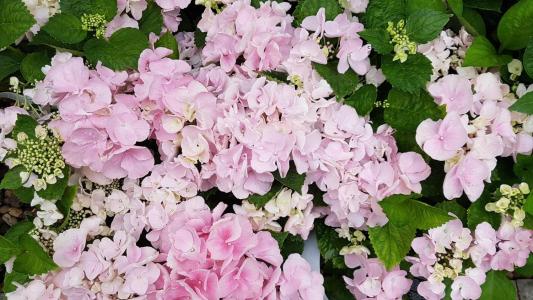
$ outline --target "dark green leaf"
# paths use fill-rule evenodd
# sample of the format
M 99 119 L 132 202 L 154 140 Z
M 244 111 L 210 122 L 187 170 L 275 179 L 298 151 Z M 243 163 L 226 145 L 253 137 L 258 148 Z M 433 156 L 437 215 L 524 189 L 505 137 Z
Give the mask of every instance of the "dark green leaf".
M 530 78 L 533 78 L 533 39 L 531 39 L 528 43 L 524 53 L 523 56 L 523 67 L 525 71 Z
M 523 277 L 533 277 L 533 252 L 529 254 L 528 259 L 526 265 L 525 265 L 522 267 L 515 269 L 515 274 L 516 274 Z
M 179 59 L 179 51 L 177 41 L 175 37 L 173 36 L 171 32 L 165 32 L 167 33 L 163 34 L 155 44 L 156 47 L 163 47 L 171 50 L 174 52 L 168 57 L 175 59 Z
M 485 23 L 482 17 L 476 10 L 469 8 L 464 8 L 462 15 L 457 17 L 461 24 L 464 26 L 468 33 L 469 33 L 476 37 L 482 35 L 486 35 L 486 28 Z
M 111 21 L 115 16 L 117 12 L 117 0 L 61 0 L 61 8 L 62 12 L 69 13 L 74 15 L 80 17 L 84 14 L 100 14 L 104 16 L 107 21 Z
M 123 28 L 114 33 L 111 37 L 108 42 L 101 39 L 92 39 L 87 42 L 84 47 L 84 51 L 87 58 L 91 63 L 96 64 L 99 60 L 106 66 L 115 70 L 136 69 L 140 53 L 148 47 L 148 40 L 142 32 L 133 28 Z
M 3 284 L 4 283 L 3 289 L 4 293 L 7 293 L 15 291 L 17 287 L 13 283 L 23 284 L 29 281 L 30 279 L 28 275 L 29 274 L 25 274 L 14 271 L 10 272 L 12 273 L 7 273 L 6 272 Z
M 60 212 L 65 216 L 69 214 L 73 201 L 75 198 L 77 194 L 78 186 L 76 185 L 74 186 L 68 186 L 66 187 L 62 196 L 60 200 L 56 202 L 56 205 Z
M 71 14 L 65 13 L 61 13 L 53 16 L 42 29 L 49 34 L 54 38 L 63 43 L 72 44 L 80 42 L 85 39 L 87 35 L 87 31 L 82 29 L 82 24 L 79 18 Z
M 203 48 L 205 45 L 206 41 L 205 41 L 207 34 L 206 32 L 202 32 L 198 27 L 194 32 L 194 41 L 197 48 Z
M 283 248 L 281 248 L 281 253 L 284 259 L 286 259 L 290 254 L 295 253 L 301 254 L 303 252 L 304 246 L 304 240 L 299 236 L 297 236 L 290 234 L 285 238 L 283 245 Z
M 8 46 L 14 42 L 28 31 L 36 21 L 25 5 L 21 0 L 0 0 L 0 49 Z
M 6 239 L 10 240 L 13 244 L 18 244 L 21 236 L 26 234 L 30 231 L 35 228 L 34 224 L 32 222 L 28 221 L 21 221 L 12 226 L 7 232 L 4 236 Z
M 275 181 L 272 186 L 270 190 L 266 194 L 262 195 L 254 194 L 250 195 L 247 199 L 247 201 L 255 205 L 258 209 L 263 207 L 273 198 L 274 198 L 281 189 L 282 188 L 282 184 L 276 181 Z
M 8 239 L 2 236 L 0 236 L 0 263 L 2 264 L 9 260 L 12 257 L 18 254 L 20 251 L 17 245 Z
M 389 21 L 395 23 L 400 20 L 405 18 L 405 5 L 404 0 L 373 0 L 369 2 L 367 7 L 366 12 L 363 16 L 363 22 L 366 28 L 386 28 Z
M 45 273 L 54 269 L 57 267 L 53 261 L 43 249 L 38 242 L 34 240 L 31 236 L 27 235 L 23 235 L 20 239 L 20 244 L 21 248 L 24 252 L 16 257 L 14 264 L 13 269 L 18 272 L 27 274 L 32 275 Z
M 415 235 L 416 229 L 408 225 L 400 226 L 396 226 L 390 222 L 382 227 L 377 227 L 369 228 L 369 236 L 373 247 L 378 257 L 383 263 L 388 270 L 400 263 L 410 250 L 412 241 Z
M 486 67 L 498 66 L 503 65 L 509 63 L 512 59 L 512 57 L 508 55 L 501 55 L 497 54 L 496 50 L 493 46 L 488 39 L 482 36 L 478 36 L 467 50 L 463 65 L 465 66 Z
M 377 97 L 377 90 L 375 86 L 371 84 L 368 84 L 363 86 L 357 90 L 350 96 L 345 100 L 345 104 L 347 104 L 355 108 L 358 114 L 362 116 L 366 115 L 370 113 L 374 107 L 374 104 Z
M 523 219 L 523 223 L 522 227 L 526 229 L 533 230 L 533 216 L 529 214 L 526 214 L 524 221 Z
M 376 28 L 372 29 L 366 29 L 358 34 L 364 39 L 371 45 L 373 50 L 380 54 L 390 54 L 393 50 L 393 46 L 390 42 L 390 37 L 384 28 Z
M 27 82 L 32 82 L 44 79 L 45 76 L 41 69 L 46 65 L 50 64 L 50 58 L 43 52 L 35 52 L 27 55 L 22 61 L 20 66 L 20 70 Z
M 479 300 L 494 300 L 513 299 L 517 299 L 517 296 L 515 286 L 511 280 L 507 277 L 503 271 L 496 271 L 492 270 L 486 274 L 485 282 L 481 286 L 482 294 Z
M 8 171 L 7 172 L 2 179 L 0 183 L 0 189 L 16 189 L 22 186 L 23 184 L 22 180 L 20 176 L 20 173 L 27 170 L 21 165 L 18 165 Z
M 47 189 L 37 191 L 37 194 L 41 197 L 48 200 L 56 200 L 61 199 L 62 196 L 67 186 L 68 180 L 70 174 L 70 170 L 68 166 L 63 170 L 63 178 L 57 178 L 57 182 L 54 184 L 48 184 L 46 188 Z
M 510 108 L 510 110 L 525 113 L 529 115 L 533 114 L 533 92 L 528 92 L 515 102 Z
M 160 34 L 163 26 L 163 17 L 161 12 L 161 8 L 154 4 L 155 3 L 151 3 L 148 7 L 143 13 L 141 20 L 139 22 L 139 29 L 147 35 L 152 32 L 158 35 Z
M 0 53 L 0 81 L 4 80 L 3 79 L 19 70 L 20 65 L 20 61 L 12 57 L 5 55 L 2 54 L 4 53 Z
M 401 90 L 412 93 L 420 89 L 425 88 L 426 82 L 429 82 L 433 69 L 431 63 L 425 56 L 419 53 L 412 55 L 410 55 L 406 61 L 402 63 L 399 61 L 394 61 L 392 56 L 383 56 L 382 70 L 385 76 L 392 86 Z
M 524 208 L 524 210 L 532 216 L 533 216 L 533 192 L 530 192 L 530 193 L 527 198 L 523 208 Z
M 380 205 L 383 209 L 389 220 L 389 222 L 397 226 L 403 226 L 407 225 L 413 227 L 424 230 L 428 230 L 440 226 L 453 218 L 444 211 L 436 207 L 431 206 L 427 204 L 410 198 L 412 196 L 400 195 L 392 195 L 380 201 Z
M 434 101 L 432 97 L 425 91 L 421 91 L 417 94 L 411 94 L 393 88 L 388 95 L 388 99 L 389 107 L 385 108 L 384 113 L 385 122 L 392 126 L 396 130 L 397 142 L 402 149 L 407 150 L 419 149 L 414 139 L 417 127 L 422 121 L 428 118 L 435 120 L 443 118 L 445 114 Z
M 406 3 L 406 12 L 408 15 L 422 9 L 430 9 L 435 11 L 446 12 L 446 7 L 445 3 L 441 0 L 407 0 Z
M 486 222 L 490 223 L 493 228 L 499 228 L 501 220 L 501 216 L 499 214 L 492 212 L 488 212 L 485 208 L 486 204 L 492 201 L 492 196 L 486 189 L 481 197 L 471 204 L 467 211 L 467 222 L 468 226 L 471 230 L 475 230 L 476 226 L 482 222 Z
M 34 197 L 35 190 L 32 188 L 21 187 L 13 190 L 12 190 L 15 195 L 21 202 L 29 204 Z
M 467 221 L 467 210 L 462 206 L 455 200 L 446 200 L 444 201 L 436 204 L 435 206 L 447 212 L 450 212 L 457 216 L 465 225 Z
M 448 6 L 455 15 L 462 15 L 463 11 L 463 1 L 461 0 L 447 0 Z
M 350 244 L 348 240 L 343 238 L 339 237 L 335 229 L 324 224 L 322 220 L 315 220 L 315 226 L 314 228 L 316 233 L 318 246 L 321 256 L 326 263 L 331 263 L 334 268 L 341 269 L 345 268 L 344 257 L 340 253 L 341 249 L 346 246 Z
M 533 188 L 533 156 L 529 155 L 525 155 L 519 154 L 516 158 L 516 163 L 513 168 L 515 174 L 519 177 L 525 182 L 526 182 L 530 185 L 529 186 Z
M 315 70 L 319 73 L 321 77 L 325 79 L 331 87 L 335 93 L 337 99 L 343 98 L 348 95 L 352 93 L 355 88 L 358 82 L 358 76 L 349 68 L 344 74 L 340 74 L 337 70 L 337 66 L 338 62 L 334 61 L 331 61 L 326 65 L 314 63 L 313 65 Z
M 36 138 L 35 133 L 35 128 L 38 124 L 37 121 L 30 116 L 21 114 L 19 114 L 16 121 L 15 126 L 12 133 L 12 136 L 16 139 L 18 133 L 23 132 L 30 138 Z
M 497 34 L 501 44 L 501 49 L 518 50 L 526 47 L 529 38 L 533 37 L 533 26 L 531 26 L 531 21 L 533 18 L 533 0 L 521 0 L 506 11 L 500 20 L 497 30 Z
M 406 22 L 406 27 L 407 33 L 410 38 L 416 42 L 420 43 L 424 43 L 432 40 L 438 36 L 448 21 L 450 17 L 444 12 L 426 9 L 420 9 L 409 15 Z
M 503 0 L 464 0 L 464 6 L 477 9 L 484 10 L 499 12 L 501 7 L 502 3 Z
M 303 20 L 308 16 L 315 16 L 320 8 L 324 8 L 325 12 L 326 20 L 333 20 L 338 14 L 342 13 L 342 8 L 337 0 L 300 0 L 297 5 L 293 14 L 295 19 L 294 21 L 296 25 L 300 25 Z
M 301 190 L 305 180 L 305 174 L 298 174 L 295 167 L 291 167 L 287 173 L 285 177 L 281 177 L 281 176 L 278 171 L 274 173 L 274 178 L 283 185 L 288 188 L 301 194 Z
M 353 300 L 354 296 L 349 292 L 341 276 L 325 276 L 324 281 L 324 286 L 326 294 L 328 297 L 328 299 L 341 300 Z
M 269 231 L 271 235 L 277 242 L 280 249 L 282 249 L 284 243 L 289 234 L 288 232 L 279 232 Z

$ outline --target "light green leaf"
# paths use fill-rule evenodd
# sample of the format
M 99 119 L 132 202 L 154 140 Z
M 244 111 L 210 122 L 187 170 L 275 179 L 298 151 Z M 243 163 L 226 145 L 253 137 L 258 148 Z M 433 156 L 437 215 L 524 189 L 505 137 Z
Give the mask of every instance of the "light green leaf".
M 519 154 L 516 158 L 516 162 L 513 167 L 514 172 L 520 179 L 529 184 L 529 186 L 533 188 L 533 156 L 529 155 L 525 155 Z
M 175 59 L 179 59 L 179 51 L 177 41 L 175 37 L 173 36 L 171 32 L 165 32 L 167 33 L 163 34 L 155 44 L 156 47 L 163 47 L 171 50 L 174 52 L 168 57 Z
M 501 49 L 518 50 L 526 47 L 529 38 L 533 37 L 533 26 L 531 26 L 531 21 L 533 18 L 533 0 L 520 0 L 520 1 L 507 10 L 500 20 L 497 30 L 497 34 L 501 44 Z
M 533 39 L 530 39 L 524 52 L 523 57 L 523 66 L 524 70 L 530 78 L 533 78 Z
M 364 39 L 371 45 L 373 50 L 380 54 L 390 54 L 393 50 L 393 46 L 390 42 L 390 37 L 385 28 L 376 28 L 372 29 L 366 29 L 358 34 Z
M 16 189 L 22 186 L 23 184 L 22 180 L 20 176 L 20 173 L 27 170 L 21 165 L 18 165 L 8 171 L 7 172 L 2 179 L 0 183 L 0 189 Z
M 18 71 L 20 66 L 20 61 L 12 57 L 5 55 L 2 53 L 0 53 L 0 81 L 1 81 L 8 76 Z
M 492 212 L 488 212 L 485 208 L 486 204 L 492 201 L 492 197 L 491 193 L 486 190 L 475 202 L 473 202 L 470 206 L 467 211 L 467 222 L 468 226 L 471 230 L 475 230 L 478 224 L 484 222 L 488 222 L 494 228 L 499 228 L 501 221 L 501 217 L 499 214 Z
M 409 38 L 416 42 L 421 43 L 425 43 L 432 40 L 438 36 L 448 21 L 449 17 L 446 13 L 438 11 L 426 9 L 419 9 L 413 13 L 408 16 L 406 23 L 406 30 Z
M 44 79 L 45 76 L 41 69 L 46 65 L 50 64 L 50 58 L 43 52 L 34 52 L 27 55 L 22 61 L 20 67 L 21 72 L 27 82 L 32 82 Z
M 517 295 L 515 286 L 511 280 L 507 277 L 503 271 L 496 271 L 492 270 L 486 274 L 485 282 L 481 286 L 482 294 L 479 300 L 490 300 L 517 299 Z
M 53 16 L 42 29 L 49 34 L 54 38 L 59 41 L 64 43 L 71 44 L 77 43 L 83 41 L 87 35 L 87 31 L 82 29 L 82 24 L 79 18 L 71 14 L 65 13 L 61 13 Z
M 464 0 L 464 6 L 477 9 L 491 11 L 500 12 L 500 9 L 502 5 L 503 0 Z
M 373 247 L 378 257 L 389 270 L 400 263 L 410 250 L 412 241 L 415 236 L 416 229 L 408 225 L 400 226 L 396 226 L 390 222 L 382 227 L 377 227 L 369 228 L 369 236 Z
M 163 18 L 161 8 L 154 4 L 155 3 L 150 3 L 147 9 L 143 13 L 141 20 L 139 22 L 139 29 L 147 35 L 152 32 L 158 35 L 160 34 L 163 26 Z
M 32 15 L 21 0 L 0 0 L 0 49 L 8 46 L 14 42 L 28 31 L 36 21 Z
M 326 65 L 314 63 L 313 65 L 315 70 L 319 73 L 321 77 L 325 79 L 331 87 L 335 93 L 337 99 L 343 98 L 348 95 L 352 93 L 356 86 L 358 82 L 358 76 L 349 68 L 344 74 L 340 74 L 337 70 L 338 61 L 331 61 Z
M 12 257 L 18 254 L 20 251 L 16 244 L 11 241 L 8 239 L 2 236 L 0 236 L 0 263 L 2 264 L 9 260 Z
M 345 104 L 347 104 L 355 108 L 358 114 L 362 116 L 366 115 L 370 113 L 374 107 L 374 104 L 377 97 L 377 90 L 375 86 L 371 84 L 368 84 L 361 87 L 345 100 Z
M 384 199 L 379 202 L 390 222 L 397 226 L 402 226 L 406 225 L 423 230 L 428 230 L 440 226 L 454 218 L 450 216 L 446 212 L 436 207 L 431 206 L 425 203 L 412 199 L 411 196 L 401 195 L 393 195 Z
M 405 2 L 402 0 L 373 0 L 369 2 L 366 11 L 362 18 L 365 28 L 386 28 L 389 21 L 395 23 L 400 20 L 405 18 Z
M 57 182 L 54 184 L 48 184 L 46 189 L 37 191 L 37 194 L 41 197 L 48 200 L 57 200 L 61 199 L 62 196 L 66 189 L 70 173 L 70 169 L 67 165 L 63 170 L 63 178 L 57 178 Z
M 533 114 L 533 92 L 528 92 L 516 101 L 510 108 L 510 110 L 525 113 L 529 115 Z
M 533 216 L 533 192 L 529 192 L 531 193 L 529 194 L 524 205 L 524 210 L 532 216 Z
M 342 13 L 342 8 L 337 0 L 299 0 L 294 12 L 294 21 L 295 25 L 300 25 L 303 20 L 308 16 L 315 16 L 320 8 L 324 8 L 325 12 L 326 20 L 333 20 L 338 14 Z
M 107 21 L 111 21 L 115 16 L 117 12 L 117 0 L 61 0 L 61 11 L 64 13 L 69 13 L 74 15 L 80 17 L 84 14 L 100 14 L 104 16 Z
M 7 293 L 15 291 L 17 287 L 13 283 L 23 284 L 29 281 L 30 277 L 26 274 L 21 273 L 14 271 L 10 272 L 12 273 L 7 273 L 5 274 L 3 290 L 4 293 Z
M 484 67 L 488 67 L 504 65 L 508 63 L 512 60 L 512 57 L 508 55 L 501 55 L 497 54 L 496 50 L 489 40 L 482 36 L 478 36 L 467 50 L 463 65 L 464 66 Z
M 383 57 L 382 70 L 385 76 L 392 86 L 401 90 L 412 93 L 420 89 L 425 88 L 426 83 L 429 81 L 433 70 L 431 63 L 425 56 L 419 53 L 413 55 L 409 55 L 408 60 L 402 63 L 399 61 L 393 61 L 393 57 L 388 55 Z
M 42 274 L 52 270 L 56 268 L 57 266 L 40 245 L 37 241 L 34 240 L 31 236 L 27 235 L 23 235 L 20 239 L 20 246 L 23 251 L 24 252 L 16 257 L 13 268 L 17 272 L 32 275 Z
M 341 269 L 346 268 L 344 261 L 344 257 L 340 253 L 341 249 L 346 246 L 350 244 L 348 240 L 343 238 L 340 238 L 334 228 L 328 226 L 324 224 L 322 220 L 315 220 L 314 228 L 316 233 L 317 241 L 320 254 L 326 263 L 331 263 L 334 268 Z
M 412 150 L 419 149 L 414 138 L 418 125 L 424 120 L 428 118 L 435 120 L 443 118 L 445 113 L 434 101 L 434 100 L 427 92 L 422 90 L 417 94 L 410 94 L 395 88 L 389 92 L 388 97 L 389 107 L 385 108 L 384 113 L 384 120 L 396 130 L 396 139 L 399 146 L 402 150 Z
M 87 42 L 84 47 L 84 51 L 87 58 L 91 63 L 96 64 L 99 60 L 106 66 L 114 70 L 135 69 L 137 68 L 138 60 L 141 52 L 148 47 L 148 40 L 142 32 L 133 28 L 123 28 L 114 33 L 111 37 L 108 42 L 100 39 L 92 39 Z
M 246 200 L 251 203 L 255 205 L 258 209 L 263 207 L 273 198 L 274 198 L 281 189 L 283 187 L 281 183 L 275 181 L 272 186 L 270 190 L 266 194 L 262 195 L 254 194 L 250 195 Z
M 290 189 L 299 193 L 301 193 L 301 190 L 305 180 L 305 174 L 298 174 L 295 167 L 291 167 L 287 173 L 285 177 L 281 177 L 281 176 L 278 171 L 273 174 L 276 181 L 280 182 L 281 184 Z

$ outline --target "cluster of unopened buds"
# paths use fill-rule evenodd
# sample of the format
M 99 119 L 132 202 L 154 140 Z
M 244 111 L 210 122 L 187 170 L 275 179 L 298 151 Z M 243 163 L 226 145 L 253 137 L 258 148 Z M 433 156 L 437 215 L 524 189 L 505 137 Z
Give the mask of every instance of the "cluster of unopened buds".
M 400 20 L 395 24 L 392 22 L 388 22 L 387 31 L 391 38 L 390 44 L 394 44 L 394 48 L 395 56 L 393 57 L 393 61 L 399 60 L 402 63 L 406 61 L 409 54 L 416 54 L 417 50 L 417 46 L 415 42 L 410 41 L 410 40 L 405 27 L 405 20 Z
M 501 185 L 499 189 L 495 192 L 494 197 L 498 201 L 487 203 L 485 209 L 490 212 L 495 212 L 503 215 L 511 219 L 511 224 L 516 227 L 520 227 L 523 226 L 526 215 L 523 207 L 530 191 L 529 185 L 524 182 L 512 187 L 506 184 Z

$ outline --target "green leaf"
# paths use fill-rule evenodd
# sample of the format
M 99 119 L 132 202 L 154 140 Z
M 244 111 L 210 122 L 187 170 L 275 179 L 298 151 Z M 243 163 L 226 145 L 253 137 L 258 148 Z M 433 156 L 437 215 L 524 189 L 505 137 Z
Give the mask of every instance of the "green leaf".
M 483 222 L 488 222 L 494 228 L 499 228 L 501 220 L 501 216 L 497 213 L 491 212 L 486 211 L 485 207 L 487 203 L 492 202 L 492 195 L 486 190 L 481 196 L 481 197 L 471 204 L 467 211 L 467 222 L 468 226 L 471 230 L 475 230 L 477 225 Z
M 171 50 L 174 52 L 168 57 L 175 59 L 179 59 L 179 51 L 177 41 L 175 37 L 173 36 L 171 32 L 165 32 L 167 33 L 163 34 L 155 44 L 156 47 L 163 47 Z
M 299 0 L 294 12 L 294 21 L 296 25 L 300 25 L 303 20 L 308 16 L 315 16 L 320 8 L 324 8 L 325 12 L 326 20 L 332 20 L 339 14 L 343 12 L 342 8 L 337 0 Z
M 27 188 L 22 186 L 16 189 L 12 190 L 15 195 L 19 200 L 20 201 L 24 203 L 31 203 L 31 200 L 33 200 L 35 191 L 34 190 L 33 188 Z
M 501 44 L 501 49 L 518 50 L 526 47 L 529 38 L 533 37 L 533 26 L 531 26 L 531 21 L 533 18 L 533 0 L 521 0 L 506 11 L 500 20 L 497 30 L 497 34 Z
M 80 17 L 84 14 L 100 14 L 104 16 L 107 21 L 111 21 L 115 16 L 117 12 L 117 0 L 61 0 L 61 11 L 64 13 L 69 13 L 74 15 Z
M 365 28 L 386 28 L 389 21 L 395 23 L 405 17 L 405 5 L 404 0 L 371 0 L 368 5 L 365 13 L 362 17 Z
M 32 15 L 21 0 L 0 0 L 0 49 L 8 46 L 16 41 L 20 37 L 26 33 L 36 22 Z
M 270 190 L 266 194 L 262 195 L 254 194 L 250 195 L 246 200 L 251 203 L 255 205 L 258 209 L 263 207 L 273 198 L 274 198 L 281 189 L 282 188 L 282 184 L 276 181 L 275 181 L 272 186 Z
M 20 66 L 20 61 L 12 57 L 5 55 L 2 54 L 4 53 L 0 53 L 0 81 L 1 81 L 8 76 L 18 71 Z
M 431 63 L 425 56 L 419 53 L 412 55 L 410 55 L 406 61 L 402 63 L 399 61 L 393 61 L 393 57 L 389 55 L 383 57 L 382 70 L 385 76 L 392 86 L 401 90 L 412 93 L 420 89 L 425 88 L 426 82 L 428 82 L 433 71 Z
M 524 210 L 529 214 L 532 216 L 533 216 L 533 192 L 530 192 L 530 193 L 527 198 L 525 203 L 524 204 Z
M 326 263 L 331 263 L 334 268 L 341 269 L 346 268 L 344 261 L 344 257 L 340 253 L 341 249 L 346 246 L 350 244 L 348 240 L 343 238 L 339 237 L 335 229 L 324 224 L 322 220 L 315 220 L 314 228 L 316 233 L 318 246 L 321 256 Z
M 9 260 L 12 257 L 18 254 L 20 251 L 16 244 L 11 241 L 8 239 L 2 236 L 0 236 L 0 263 L 2 264 Z
M 299 193 L 301 193 L 302 187 L 304 183 L 306 174 L 298 174 L 295 168 L 291 166 L 285 177 L 281 177 L 278 171 L 274 173 L 274 178 L 283 185 L 288 188 Z
M 390 222 L 381 227 L 377 227 L 369 228 L 369 235 L 371 243 L 378 257 L 389 270 L 400 263 L 410 250 L 412 241 L 415 236 L 416 229 L 413 227 L 408 225 L 400 226 L 396 226 Z
M 357 113 L 362 116 L 366 115 L 370 113 L 374 107 L 375 100 L 377 99 L 377 90 L 375 86 L 371 84 L 368 84 L 361 87 L 345 100 L 345 104 L 349 105 L 356 109 Z
M 440 226 L 454 218 L 450 216 L 445 211 L 427 204 L 410 198 L 410 196 L 402 195 L 394 195 L 386 198 L 379 202 L 390 222 L 398 226 L 402 226 L 406 225 L 423 230 L 428 230 Z
M 28 275 L 29 274 L 25 274 L 14 271 L 10 272 L 12 273 L 6 273 L 5 276 L 3 284 L 4 284 L 3 289 L 3 293 L 7 293 L 15 291 L 17 287 L 13 283 L 23 284 L 29 281 L 30 279 Z
M 84 47 L 84 51 L 87 58 L 91 63 L 96 64 L 99 60 L 106 66 L 114 70 L 135 69 L 137 68 L 138 60 L 141 52 L 148 47 L 148 40 L 142 32 L 133 28 L 123 28 L 114 33 L 111 37 L 108 42 L 101 39 L 92 39 L 87 42 Z
M 464 0 L 464 6 L 477 9 L 491 11 L 500 12 L 500 9 L 502 5 L 502 0 Z
M 533 39 L 530 39 L 523 55 L 523 68 L 530 78 L 533 78 Z
M 57 200 L 61 199 L 62 196 L 66 189 L 70 173 L 70 169 L 68 166 L 63 169 L 63 178 L 57 178 L 57 182 L 54 184 L 48 184 L 46 189 L 37 191 L 37 194 L 41 197 L 48 200 Z
M 438 36 L 442 30 L 442 29 L 447 23 L 450 17 L 444 12 L 426 9 L 420 9 L 409 15 L 406 22 L 406 30 L 409 37 L 416 42 L 421 43 L 425 43 L 432 40 Z
M 27 170 L 21 165 L 18 165 L 8 171 L 7 172 L 2 179 L 0 183 L 0 189 L 16 189 L 22 186 L 23 184 L 22 180 L 20 176 L 20 173 Z
M 493 46 L 488 39 L 482 36 L 478 36 L 467 50 L 463 65 L 464 66 L 484 67 L 488 67 L 504 65 L 508 63 L 512 60 L 512 57 L 508 55 L 501 55 L 497 54 L 496 50 Z
M 481 286 L 482 292 L 481 296 L 478 300 L 491 300 L 514 299 L 518 299 L 515 286 L 513 282 L 506 276 L 505 272 L 501 271 L 496 271 L 492 270 L 486 274 L 486 278 L 485 282 Z
M 45 76 L 41 69 L 46 65 L 50 64 L 50 58 L 43 52 L 35 52 L 27 55 L 22 61 L 20 66 L 20 70 L 23 76 L 27 82 L 32 82 L 42 80 Z
M 330 275 L 332 276 L 324 276 L 324 286 L 326 294 L 329 299 L 340 300 L 353 300 L 354 296 L 349 292 L 344 282 L 340 276 Z
M 273 238 L 277 241 L 279 248 L 282 249 L 284 243 L 289 234 L 288 232 L 279 232 L 269 231 L 269 232 Z
M 24 252 L 16 257 L 14 264 L 13 269 L 18 272 L 27 274 L 31 275 L 42 274 L 52 270 L 56 268 L 57 266 L 40 245 L 38 242 L 28 235 L 23 235 L 20 239 L 20 246 Z
M 522 267 L 518 268 L 516 268 L 514 272 L 518 275 L 524 277 L 533 277 L 533 252 L 531 252 L 528 257 L 526 264 Z
M 202 32 L 198 27 L 194 32 L 194 42 L 197 48 L 202 48 L 205 46 L 207 33 L 206 32 Z
M 160 34 L 163 26 L 163 17 L 161 12 L 161 8 L 151 2 L 148 7 L 143 13 L 141 20 L 139 22 L 139 29 L 147 35 L 152 32 L 158 35 Z
M 529 214 L 526 214 L 524 221 L 523 219 L 523 223 L 522 227 L 526 229 L 533 230 L 533 216 Z
M 338 62 L 334 61 L 330 61 L 327 65 L 313 63 L 314 68 L 320 75 L 320 76 L 326 80 L 333 90 L 338 100 L 352 93 L 356 86 L 358 82 L 358 76 L 349 68 L 344 74 L 340 74 L 337 70 L 337 66 Z
M 12 136 L 16 139 L 18 133 L 23 132 L 30 138 L 36 138 L 35 133 L 35 129 L 38 124 L 37 121 L 30 116 L 21 114 L 19 114 L 12 132 Z
M 304 246 L 304 241 L 300 236 L 296 236 L 291 234 L 288 234 L 286 238 L 284 239 L 283 246 L 281 249 L 281 253 L 284 259 L 286 259 L 289 255 L 293 253 L 297 253 L 301 254 L 303 252 Z
M 447 0 L 448 5 L 452 12 L 456 15 L 462 15 L 463 13 L 463 1 L 461 0 Z
M 393 50 L 393 46 L 390 42 L 390 37 L 384 28 L 376 28 L 372 29 L 366 29 L 358 34 L 364 39 L 371 45 L 373 50 L 380 54 L 390 54 Z
M 513 167 L 514 173 L 523 181 L 528 183 L 530 187 L 533 187 L 533 156 L 529 155 L 525 155 L 519 154 L 516 158 L 516 162 L 514 166 Z
M 18 222 L 10 228 L 4 236 L 4 237 L 12 242 L 12 243 L 17 244 L 19 243 L 20 237 L 26 234 L 30 231 L 35 228 L 34 224 L 32 222 L 28 221 L 20 221 L 22 222 Z
M 407 0 L 406 3 L 406 12 L 408 15 L 422 9 L 430 9 L 435 11 L 446 12 L 446 6 L 442 0 Z
M 467 209 L 462 206 L 455 200 L 446 200 L 444 201 L 436 204 L 435 206 L 447 212 L 450 212 L 457 216 L 465 225 L 467 221 Z
M 460 22 L 462 26 L 463 25 L 467 31 L 469 33 L 476 37 L 482 35 L 486 35 L 486 28 L 485 23 L 482 17 L 476 10 L 469 8 L 464 8 L 462 15 L 456 16 Z
M 515 102 L 510 108 L 510 110 L 525 113 L 529 115 L 533 114 L 533 92 L 528 92 Z
M 67 186 L 64 191 L 63 195 L 62 195 L 60 200 L 56 202 L 56 205 L 60 212 L 66 217 L 69 213 L 74 200 L 76 198 L 78 187 L 77 185 L 73 186 Z
M 396 140 L 400 148 L 404 150 L 410 150 L 419 149 L 416 143 L 415 138 L 416 129 L 421 122 L 428 118 L 435 120 L 443 118 L 445 114 L 434 101 L 432 97 L 425 91 L 421 91 L 417 94 L 410 94 L 395 88 L 389 92 L 388 97 L 389 107 L 384 109 L 384 120 L 396 130 Z
M 85 39 L 87 35 L 87 31 L 82 29 L 82 24 L 79 18 L 71 14 L 65 13 L 61 13 L 53 16 L 42 29 L 49 34 L 54 38 L 63 43 L 72 44 L 80 42 Z

